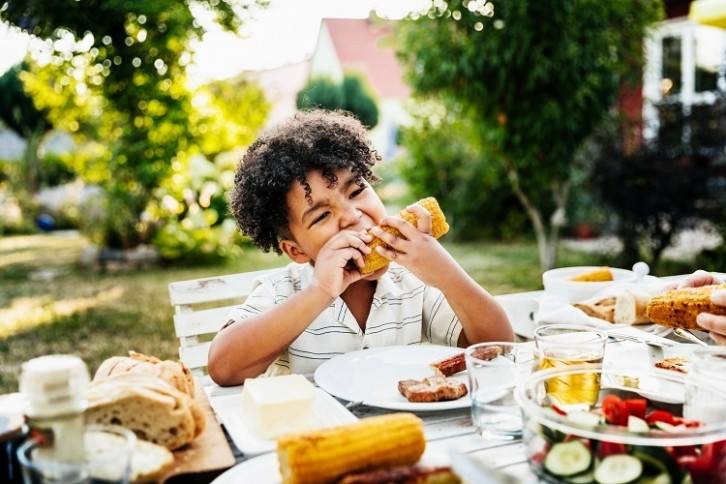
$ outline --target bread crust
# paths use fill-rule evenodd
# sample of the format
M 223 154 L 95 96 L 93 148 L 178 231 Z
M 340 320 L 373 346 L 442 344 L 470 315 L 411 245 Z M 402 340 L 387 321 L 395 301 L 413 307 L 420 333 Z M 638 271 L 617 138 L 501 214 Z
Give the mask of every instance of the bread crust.
M 193 376 L 188 367 L 179 361 L 167 360 L 161 360 L 156 357 L 143 354 L 133 351 L 129 351 L 129 357 L 120 356 L 112 357 L 102 362 L 95 373 L 94 380 L 119 374 L 126 373 L 142 374 L 157 377 L 165 381 L 178 390 L 193 398 L 195 397 L 195 384 Z
M 711 293 L 718 289 L 726 289 L 726 284 L 719 284 L 692 288 L 687 288 L 669 291 L 652 298 L 647 307 L 647 316 L 652 322 L 666 326 L 698 330 L 702 329 L 696 322 L 698 314 L 704 312 L 726 316 L 726 307 L 716 305 L 711 302 Z

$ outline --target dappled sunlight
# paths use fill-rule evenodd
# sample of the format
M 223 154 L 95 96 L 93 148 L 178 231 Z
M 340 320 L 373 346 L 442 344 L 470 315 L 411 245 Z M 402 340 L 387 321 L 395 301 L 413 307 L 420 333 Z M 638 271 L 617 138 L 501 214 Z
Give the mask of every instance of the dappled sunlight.
M 124 295 L 126 289 L 116 286 L 100 292 L 94 296 L 60 300 L 53 301 L 49 296 L 15 298 L 11 301 L 9 306 L 0 309 L 0 338 L 5 338 L 20 332 L 31 330 L 43 325 L 49 324 L 60 318 L 67 317 L 117 301 Z

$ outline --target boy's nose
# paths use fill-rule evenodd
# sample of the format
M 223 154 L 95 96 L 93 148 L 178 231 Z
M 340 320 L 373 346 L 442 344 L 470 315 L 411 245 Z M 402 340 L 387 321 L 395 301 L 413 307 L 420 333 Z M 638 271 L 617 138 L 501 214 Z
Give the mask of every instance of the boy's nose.
M 342 215 L 340 221 L 341 228 L 348 229 L 355 229 L 359 225 L 363 215 L 361 211 L 354 207 L 351 206 L 346 208 L 346 209 Z

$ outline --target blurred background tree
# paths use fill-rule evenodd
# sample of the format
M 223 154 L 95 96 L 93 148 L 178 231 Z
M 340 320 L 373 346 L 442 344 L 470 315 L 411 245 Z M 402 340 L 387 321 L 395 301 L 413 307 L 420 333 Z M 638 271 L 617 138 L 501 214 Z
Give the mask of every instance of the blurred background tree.
M 183 163 L 196 152 L 200 152 L 199 136 L 203 134 L 202 122 L 196 127 L 189 121 L 192 116 L 191 94 L 186 84 L 185 68 L 190 61 L 189 40 L 200 35 L 201 29 L 191 13 L 189 1 L 162 0 L 130 2 L 116 1 L 103 2 L 64 0 L 52 2 L 19 1 L 6 3 L 0 13 L 0 18 L 36 36 L 54 41 L 52 61 L 46 65 L 32 67 L 23 82 L 38 108 L 47 110 L 54 125 L 66 129 L 87 141 L 95 142 L 95 149 L 85 150 L 79 173 L 87 180 L 100 184 L 104 190 L 102 217 L 94 223 L 91 233 L 95 242 L 112 247 L 127 248 L 150 240 L 155 229 L 142 216 L 155 190 L 169 174 L 174 162 Z M 241 12 L 255 3 L 226 0 L 203 0 L 197 3 L 214 12 L 219 25 L 234 31 L 240 26 Z M 62 43 L 74 45 L 73 49 L 59 50 Z
M 27 64 L 13 66 L 0 77 L 0 118 L 6 126 L 25 139 L 27 143 L 18 176 L 13 180 L 14 190 L 23 190 L 31 194 L 36 192 L 40 183 L 40 162 L 38 150 L 43 137 L 52 127 L 45 111 L 36 108 L 31 97 L 24 90 L 20 73 L 27 69 Z
M 374 128 L 378 123 L 379 110 L 371 90 L 366 85 L 362 77 L 356 74 L 348 73 L 344 77 L 341 83 L 337 83 L 330 79 L 322 77 L 313 77 L 298 94 L 296 102 L 298 109 L 306 110 L 319 108 L 333 110 L 340 109 L 354 114 L 368 130 Z
M 411 108 L 412 124 L 402 129 L 400 142 L 407 148 L 404 156 L 398 163 L 399 172 L 408 185 L 412 198 L 417 199 L 427 196 L 435 196 L 450 220 L 451 236 L 460 240 L 471 240 L 479 238 L 489 238 L 509 240 L 526 231 L 527 221 L 507 183 L 503 167 L 487 154 L 473 125 L 455 105 L 446 105 L 442 100 L 430 99 Z
M 647 27 L 661 17 L 661 2 L 656 0 L 616 0 L 609 2 L 578 0 L 496 2 L 457 0 L 446 2 L 433 0 L 427 12 L 412 15 L 397 26 L 398 53 L 407 68 L 407 77 L 418 96 L 436 95 L 462 107 L 461 111 L 481 140 L 480 144 L 490 158 L 499 164 L 519 202 L 525 210 L 536 235 L 541 266 L 545 269 L 555 266 L 560 229 L 566 222 L 566 211 L 578 149 L 606 117 L 623 84 L 640 79 L 642 66 L 642 41 Z

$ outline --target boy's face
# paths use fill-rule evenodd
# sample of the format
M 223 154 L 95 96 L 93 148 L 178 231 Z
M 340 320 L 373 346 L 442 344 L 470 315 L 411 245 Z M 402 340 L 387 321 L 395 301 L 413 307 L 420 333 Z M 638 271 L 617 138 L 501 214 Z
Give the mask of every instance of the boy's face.
M 335 173 L 338 178 L 337 184 L 329 188 L 329 181 L 318 171 L 310 172 L 306 178 L 311 190 L 312 204 L 308 203 L 305 194 L 305 189 L 301 183 L 295 182 L 287 195 L 289 230 L 294 240 L 282 242 L 284 252 L 297 262 L 315 261 L 320 250 L 327 241 L 342 230 L 365 231 L 378 224 L 386 215 L 385 209 L 380 199 L 368 182 L 362 187 L 357 184 L 355 175 L 351 170 L 343 169 Z M 366 278 L 372 280 L 386 271 L 382 270 Z

